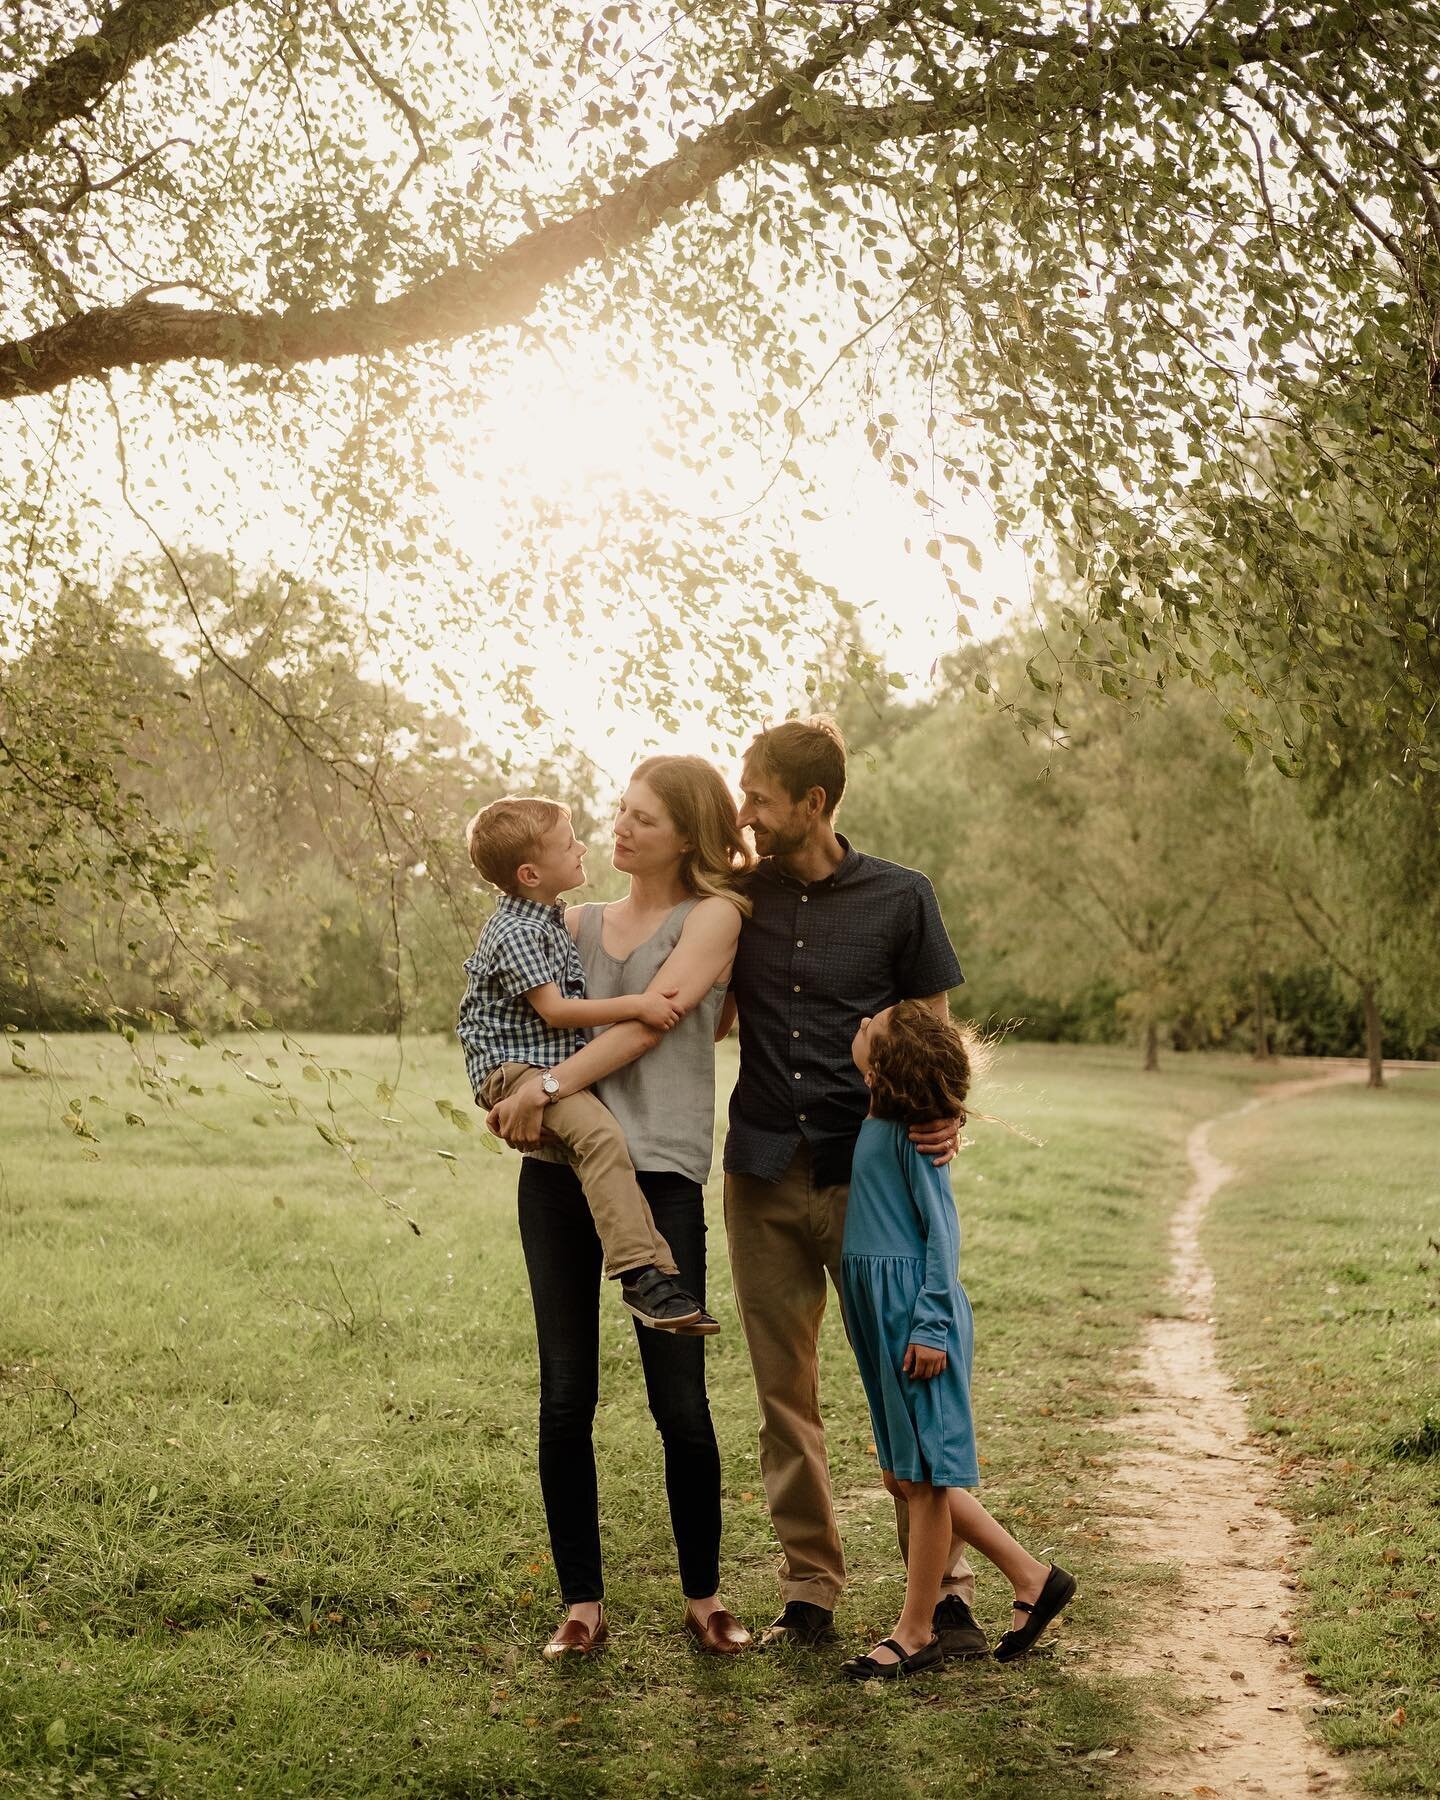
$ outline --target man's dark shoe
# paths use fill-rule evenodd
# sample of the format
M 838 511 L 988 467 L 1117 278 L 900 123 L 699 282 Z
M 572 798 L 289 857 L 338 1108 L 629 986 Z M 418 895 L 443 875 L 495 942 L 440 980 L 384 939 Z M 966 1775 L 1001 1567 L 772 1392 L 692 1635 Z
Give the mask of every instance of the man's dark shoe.
M 990 1645 L 967 1604 L 957 1596 L 947 1596 L 936 1606 L 933 1616 L 933 1626 L 943 1657 L 947 1660 L 987 1657 L 990 1653 Z
M 761 1635 L 760 1648 L 767 1649 L 789 1645 L 807 1648 L 815 1648 L 838 1641 L 831 1610 L 806 1602 L 793 1600 L 785 1603 L 782 1612 Z
M 674 1279 L 651 1267 L 632 1278 L 622 1278 L 621 1289 L 622 1302 L 643 1324 L 668 1331 L 698 1321 L 703 1313 L 697 1301 L 680 1287 Z

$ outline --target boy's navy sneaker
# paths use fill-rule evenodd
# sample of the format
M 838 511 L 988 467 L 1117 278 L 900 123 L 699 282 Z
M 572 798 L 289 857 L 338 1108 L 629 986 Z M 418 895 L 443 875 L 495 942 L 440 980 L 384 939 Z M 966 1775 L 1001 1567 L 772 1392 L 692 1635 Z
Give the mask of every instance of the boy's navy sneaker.
M 702 1309 L 697 1319 L 692 1323 L 679 1325 L 674 1328 L 676 1335 L 689 1336 L 689 1335 L 702 1336 L 716 1335 L 720 1330 L 719 1322 L 708 1312 Z
M 943 1657 L 947 1660 L 987 1657 L 990 1653 L 990 1645 L 967 1604 L 957 1596 L 944 1597 L 935 1608 L 932 1623 Z
M 792 1600 L 785 1603 L 782 1612 L 762 1634 L 760 1641 L 761 1648 L 775 1648 L 786 1645 L 796 1645 L 806 1648 L 815 1648 L 837 1641 L 832 1610 L 807 1602 Z
M 671 1330 L 700 1321 L 703 1309 L 674 1279 L 652 1266 L 631 1276 L 621 1277 L 621 1299 L 627 1309 L 645 1325 L 660 1329 Z

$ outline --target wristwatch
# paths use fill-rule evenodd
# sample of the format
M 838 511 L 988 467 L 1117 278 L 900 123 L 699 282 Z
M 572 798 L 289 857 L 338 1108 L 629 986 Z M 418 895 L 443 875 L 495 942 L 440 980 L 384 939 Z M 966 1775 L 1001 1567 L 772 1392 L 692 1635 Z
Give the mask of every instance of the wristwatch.
M 542 1090 L 546 1097 L 547 1105 L 557 1099 L 560 1093 L 560 1084 L 554 1074 L 550 1072 L 546 1072 L 541 1075 L 540 1082 Z

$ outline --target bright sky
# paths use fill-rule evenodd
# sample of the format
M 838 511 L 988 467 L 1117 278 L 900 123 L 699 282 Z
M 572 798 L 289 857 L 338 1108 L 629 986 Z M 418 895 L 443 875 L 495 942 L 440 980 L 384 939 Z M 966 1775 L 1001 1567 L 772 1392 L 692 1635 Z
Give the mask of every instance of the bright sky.
M 492 549 L 506 506 L 531 495 L 556 502 L 567 516 L 564 532 L 583 558 L 618 490 L 657 494 L 701 517 L 737 509 L 716 478 L 689 474 L 656 447 L 667 434 L 664 402 L 635 379 L 608 369 L 595 347 L 581 340 L 561 358 L 539 349 L 516 360 L 512 374 L 461 421 L 463 476 L 431 470 L 441 490 L 434 506 L 468 552 L 484 563 Z M 444 668 L 465 697 L 460 701 L 418 661 L 410 686 L 416 696 L 462 718 L 480 742 L 524 755 L 562 749 L 582 752 L 617 787 L 634 761 L 657 749 L 699 753 L 729 766 L 753 729 L 746 719 L 732 733 L 714 732 L 697 717 L 677 736 L 627 699 L 615 680 L 616 666 L 637 640 L 624 623 L 605 629 L 605 656 L 539 618 L 514 635 L 482 621 L 470 633 L 448 624 L 438 633 Z M 929 688 L 936 661 L 962 642 L 940 568 L 924 553 L 932 522 L 868 455 L 860 427 L 852 423 L 825 442 L 800 445 L 795 454 L 814 475 L 816 491 L 803 500 L 779 487 L 767 522 L 759 513 L 733 519 L 737 539 L 778 517 L 808 571 L 856 607 L 864 646 L 919 693 Z M 132 440 L 132 481 L 140 504 L 171 547 L 228 548 L 242 569 L 268 562 L 322 583 L 332 579 L 328 545 L 304 524 L 304 511 L 245 471 L 264 451 L 197 433 L 167 445 L 163 470 Z M 987 637 L 1004 622 L 994 609 L 1001 596 L 1024 615 L 1031 576 L 1018 545 L 997 545 L 985 506 L 976 499 L 949 511 L 939 524 L 972 540 L 983 558 L 980 571 L 965 570 L 963 582 L 979 603 L 966 612 L 974 637 Z M 524 733 L 487 692 L 495 668 L 534 665 L 534 695 L 549 721 L 538 738 Z M 117 491 L 106 503 L 109 559 L 156 555 L 155 541 L 124 510 Z M 769 717 L 806 709 L 803 665 L 770 668 L 761 706 Z M 747 453 L 728 464 L 743 502 L 763 489 L 773 469 Z M 387 583 L 380 577 L 369 588 L 372 612 L 388 600 Z M 99 459 L 87 479 L 104 484 Z M 686 660 L 682 652 L 675 673 L 683 686 Z M 396 611 L 414 608 L 408 594 Z
M 701 514 L 726 510 L 713 487 L 688 475 L 657 450 L 662 416 L 641 385 L 622 375 L 596 373 L 594 362 L 574 353 L 562 364 L 536 352 L 477 415 L 474 480 L 455 482 L 443 496 L 479 553 L 496 518 L 488 499 L 501 466 L 517 487 L 559 498 L 581 521 L 616 484 L 656 492 Z M 932 527 L 908 493 L 889 481 L 869 455 L 858 427 L 799 453 L 816 478 L 818 492 L 805 502 L 821 519 L 805 521 L 794 508 L 792 539 L 808 571 L 857 607 L 865 646 L 917 690 L 929 689 L 936 661 L 963 641 L 955 624 L 956 606 L 924 545 Z M 547 628 L 514 645 L 513 654 L 535 664 L 537 688 L 553 724 L 549 741 L 577 746 L 617 783 L 637 758 L 659 748 L 705 754 L 727 764 L 752 731 L 748 721 L 722 736 L 697 723 L 682 741 L 660 730 L 653 719 L 626 706 L 614 688 L 612 667 Z M 945 517 L 944 527 L 970 538 L 981 552 L 982 568 L 966 572 L 966 585 L 981 604 L 967 613 L 974 636 L 990 636 L 1003 622 L 994 605 L 1002 598 L 1022 613 L 1028 601 L 1030 572 L 1017 545 L 997 545 L 987 510 L 977 500 Z M 804 708 L 803 668 L 772 669 L 765 706 L 774 715 Z M 612 654 L 617 661 L 628 645 L 612 633 Z M 767 477 L 757 464 L 753 491 L 759 491 Z M 496 655 L 494 639 L 471 654 Z M 748 529 L 744 517 L 734 521 L 737 535 Z
M 539 347 L 517 356 L 503 385 L 481 388 L 457 426 L 451 399 L 436 405 L 467 447 L 458 477 L 434 471 L 436 518 L 482 566 L 489 561 L 507 504 L 528 495 L 554 501 L 568 518 L 561 532 L 584 560 L 616 491 L 656 494 L 700 518 L 732 512 L 765 489 L 774 469 L 745 450 L 728 463 L 741 499 L 705 474 L 697 479 L 660 451 L 668 414 L 661 390 L 615 371 L 600 339 L 577 336 L 567 349 Z M 462 715 L 478 740 L 495 749 L 579 750 L 617 785 L 635 759 L 658 748 L 698 752 L 728 765 L 754 726 L 747 718 L 728 734 L 695 720 L 677 737 L 626 698 L 615 677 L 618 664 L 640 641 L 640 626 L 617 620 L 599 653 L 538 617 L 511 634 L 480 618 L 469 631 L 454 625 L 441 595 L 420 630 L 445 618 L 439 655 L 462 700 L 419 659 L 411 685 L 416 697 Z M 796 446 L 795 456 L 813 474 L 815 490 L 801 499 L 791 486 L 777 486 L 767 506 L 733 519 L 735 540 L 779 526 L 808 572 L 854 606 L 864 646 L 917 693 L 928 689 L 936 661 L 963 641 L 942 572 L 924 548 L 936 525 L 869 455 L 858 416 L 830 439 Z M 242 569 L 269 563 L 320 583 L 335 582 L 326 527 L 317 532 L 294 496 L 266 485 L 265 447 L 220 440 L 182 414 L 157 466 L 131 433 L 131 484 L 137 501 L 171 547 L 229 551 Z M 978 604 L 966 612 L 971 635 L 987 637 L 1002 624 L 994 604 L 1002 595 L 1023 615 L 1031 576 L 1017 545 L 998 546 L 983 502 L 957 505 L 937 524 L 974 542 L 982 563 L 963 578 Z M 106 528 L 101 581 L 127 556 L 156 557 L 156 541 L 125 509 L 115 487 L 108 422 L 84 480 L 102 493 Z M 534 666 L 534 698 L 549 720 L 537 743 L 491 697 L 495 669 Z M 803 664 L 769 668 L 757 710 L 778 717 L 806 707 Z M 714 381 L 721 405 L 753 406 L 734 369 L 717 363 L 691 372 Z M 379 576 L 365 596 L 372 612 L 384 608 L 389 583 Z M 377 132 L 393 131 L 394 122 L 377 102 Z M 146 423 L 124 403 L 125 380 L 115 385 L 133 427 Z M 682 650 L 672 673 L 683 686 L 687 657 Z M 774 460 L 782 454 L 783 432 L 772 433 Z M 414 611 L 408 592 L 397 612 Z M 332 453 L 316 438 L 316 457 Z

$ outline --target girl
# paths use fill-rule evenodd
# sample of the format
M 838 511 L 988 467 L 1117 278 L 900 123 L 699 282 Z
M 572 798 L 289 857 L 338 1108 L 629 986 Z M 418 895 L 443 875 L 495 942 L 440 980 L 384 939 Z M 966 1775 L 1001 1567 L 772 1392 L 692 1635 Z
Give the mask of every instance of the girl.
M 887 1490 L 908 1500 L 910 1527 L 905 1605 L 892 1635 L 841 1668 L 849 1680 L 899 1679 L 937 1667 L 943 1658 L 931 1624 L 954 1535 L 995 1563 L 1014 1588 L 1015 1621 L 993 1652 L 1005 1662 L 1024 1654 L 1075 1593 L 1075 1580 L 1062 1568 L 1035 1560 L 966 1490 L 979 1484 L 969 1394 L 973 1328 L 970 1305 L 957 1276 L 959 1228 L 948 1176 L 915 1150 L 906 1132 L 913 1121 L 962 1115 L 970 1081 L 970 1040 L 921 1001 L 905 1001 L 860 1024 L 851 1053 L 871 1092 L 871 1107 L 856 1147 L 842 1250 L 842 1297 L 846 1321 L 870 1407 L 875 1443 Z

